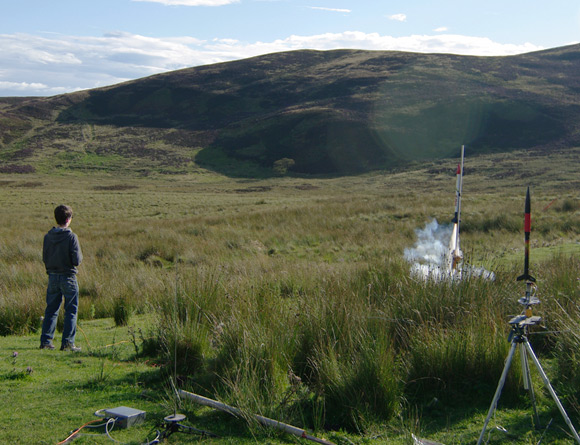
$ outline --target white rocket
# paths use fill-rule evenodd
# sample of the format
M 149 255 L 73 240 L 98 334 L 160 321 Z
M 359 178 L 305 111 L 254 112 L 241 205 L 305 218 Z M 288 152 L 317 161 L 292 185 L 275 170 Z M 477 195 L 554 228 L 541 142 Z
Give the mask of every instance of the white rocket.
M 460 222 L 461 202 L 464 156 L 464 147 L 462 144 L 461 151 L 461 160 L 457 167 L 456 182 L 456 187 L 455 210 L 454 217 L 452 220 L 453 224 L 453 228 L 449 244 L 449 248 L 447 256 L 447 270 L 452 273 L 458 269 L 463 258 L 463 254 L 460 248 Z

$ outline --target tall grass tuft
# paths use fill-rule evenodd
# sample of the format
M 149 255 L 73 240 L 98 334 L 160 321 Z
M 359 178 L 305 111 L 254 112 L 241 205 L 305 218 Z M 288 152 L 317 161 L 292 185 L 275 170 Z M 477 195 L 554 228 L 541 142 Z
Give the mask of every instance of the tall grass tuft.
M 409 353 L 406 361 L 407 371 L 405 391 L 409 399 L 426 403 L 435 398 L 447 403 L 484 403 L 493 392 L 503 369 L 510 345 L 505 334 L 485 325 L 479 325 L 476 320 L 470 320 L 460 329 L 441 329 L 434 326 L 426 326 L 414 335 Z M 504 387 L 502 400 L 517 400 L 518 386 L 521 371 L 519 366 L 513 366 Z
M 360 343 L 351 354 L 338 354 L 331 348 L 319 352 L 318 357 L 312 357 L 312 366 L 316 369 L 318 378 L 313 390 L 324 400 L 324 426 L 336 430 L 342 428 L 353 431 L 363 432 L 372 423 L 389 421 L 397 411 L 401 395 L 401 376 L 398 363 L 389 345 L 379 340 L 360 338 Z
M 554 383 L 557 392 L 575 411 L 577 415 L 580 415 L 580 311 L 577 307 L 576 309 L 567 311 L 561 310 L 557 315 L 557 322 L 560 332 L 556 342 L 555 351 L 557 379 Z
M 580 281 L 578 274 L 580 267 L 580 259 L 576 257 L 568 257 L 560 255 L 550 262 L 543 265 L 542 271 L 546 276 L 546 297 L 540 297 L 546 304 L 545 315 L 552 337 L 545 341 L 554 346 L 550 349 L 554 354 L 556 365 L 556 379 L 553 383 L 557 392 L 567 404 L 572 406 L 576 413 L 580 416 Z
M 25 334 L 31 332 L 35 332 L 40 328 L 44 312 L 45 304 L 44 292 L 39 295 L 31 294 L 30 290 L 23 289 L 21 290 L 0 295 L 0 335 L 4 336 L 16 334 Z
M 127 326 L 129 323 L 131 315 L 131 308 L 129 303 L 126 298 L 120 297 L 115 301 L 114 305 L 113 314 L 113 318 L 116 326 Z
M 8 305 L 5 298 L 0 298 L 0 335 L 4 336 L 18 334 L 25 334 L 31 332 L 35 332 L 40 328 L 41 322 L 41 315 L 45 309 L 38 304 L 31 304 L 26 300 L 20 300 L 18 304 L 11 302 Z M 16 297 L 13 293 L 7 297 Z

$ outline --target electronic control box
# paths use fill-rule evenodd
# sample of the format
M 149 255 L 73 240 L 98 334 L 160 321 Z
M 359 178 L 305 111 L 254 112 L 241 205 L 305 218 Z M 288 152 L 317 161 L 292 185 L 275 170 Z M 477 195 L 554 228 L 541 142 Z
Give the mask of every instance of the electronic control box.
M 144 422 L 146 413 L 145 411 L 140 410 L 123 406 L 105 410 L 107 417 L 116 419 L 115 422 L 115 426 L 118 426 L 122 428 L 128 428 L 136 424 Z

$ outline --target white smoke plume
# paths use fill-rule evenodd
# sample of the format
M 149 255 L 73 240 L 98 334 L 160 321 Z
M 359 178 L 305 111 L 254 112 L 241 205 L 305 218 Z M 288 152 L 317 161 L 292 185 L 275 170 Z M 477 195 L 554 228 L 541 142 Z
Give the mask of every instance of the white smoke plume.
M 445 267 L 445 258 L 449 248 L 449 241 L 452 231 L 452 225 L 439 225 L 435 218 L 422 229 L 416 229 L 417 240 L 414 246 L 404 250 L 404 257 L 408 262 L 412 263 L 411 273 L 418 278 L 439 280 L 449 274 Z
M 450 279 L 455 280 L 468 277 L 480 277 L 484 279 L 491 280 L 495 280 L 495 274 L 480 267 L 475 267 L 463 264 L 458 271 L 448 271 L 446 263 L 446 257 L 449 251 L 449 242 L 453 228 L 452 224 L 445 225 L 440 225 L 435 218 L 431 222 L 427 223 L 423 229 L 416 229 L 417 240 L 414 246 L 404 250 L 404 258 L 412 264 L 411 269 L 411 274 L 416 277 L 425 280 L 433 280 L 437 281 Z

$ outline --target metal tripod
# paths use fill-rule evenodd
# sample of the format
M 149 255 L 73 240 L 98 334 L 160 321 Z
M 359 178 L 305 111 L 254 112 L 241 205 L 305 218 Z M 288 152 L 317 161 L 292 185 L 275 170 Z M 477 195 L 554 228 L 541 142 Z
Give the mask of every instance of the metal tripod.
M 180 432 L 194 434 L 198 434 L 202 436 L 214 437 L 218 437 L 217 435 L 207 431 L 202 430 L 189 426 L 184 425 L 179 423 L 187 418 L 181 414 L 174 414 L 164 418 L 166 430 L 161 434 L 161 438 L 164 439 L 168 437 L 172 434 L 176 432 Z
M 542 317 L 532 315 L 531 306 L 539 303 L 539 299 L 532 295 L 533 282 L 529 281 L 526 284 L 526 296 L 519 299 L 518 302 L 526 307 L 523 314 L 512 318 L 509 322 L 512 328 L 509 339 L 511 343 L 511 347 L 497 388 L 482 430 L 477 443 L 478 445 L 482 443 L 487 426 L 497 406 L 510 367 L 516 350 L 517 346 L 520 345 L 522 371 L 523 371 L 524 388 L 529 391 L 537 423 L 539 424 L 539 419 L 536 406 L 532 383 L 530 377 L 528 357 L 533 361 L 546 387 L 551 395 L 577 443 L 580 444 L 580 438 L 562 405 L 532 348 L 528 340 L 528 331 L 529 327 L 539 323 Z

